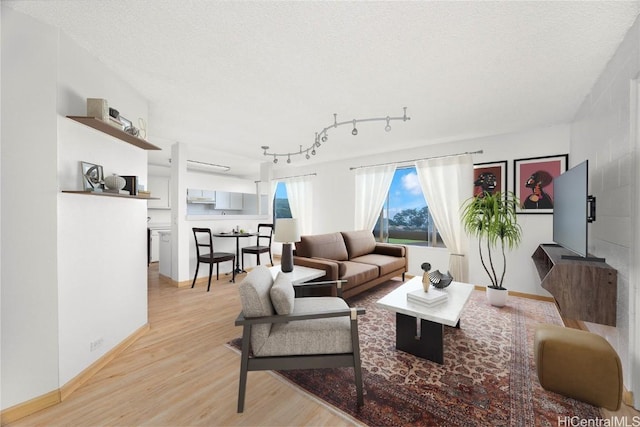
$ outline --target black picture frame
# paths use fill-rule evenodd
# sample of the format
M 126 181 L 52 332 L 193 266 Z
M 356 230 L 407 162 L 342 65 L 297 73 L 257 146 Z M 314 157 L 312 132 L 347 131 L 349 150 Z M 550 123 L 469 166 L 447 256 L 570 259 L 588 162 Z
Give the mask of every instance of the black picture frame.
M 123 190 L 128 191 L 129 191 L 130 195 L 134 196 L 138 195 L 138 177 L 136 176 L 121 175 L 122 178 L 124 178 L 126 183 L 123 189 Z
M 499 161 L 478 163 L 474 164 L 474 175 L 473 179 L 474 188 L 473 193 L 474 197 L 480 196 L 483 192 L 488 191 L 490 194 L 505 193 L 505 198 L 506 196 L 508 181 L 508 160 L 503 160 Z
M 565 172 L 568 167 L 568 154 L 560 154 L 547 156 L 516 159 L 514 161 L 514 192 L 519 201 L 516 212 L 520 214 L 553 214 L 554 195 L 553 190 L 553 179 Z

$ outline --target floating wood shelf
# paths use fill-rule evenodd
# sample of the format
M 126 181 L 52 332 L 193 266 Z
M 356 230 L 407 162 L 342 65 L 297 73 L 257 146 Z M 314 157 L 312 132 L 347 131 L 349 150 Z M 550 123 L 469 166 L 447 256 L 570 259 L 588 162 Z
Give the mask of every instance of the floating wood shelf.
M 142 139 L 127 133 L 122 130 L 94 117 L 76 116 L 67 116 L 68 118 L 100 131 L 130 144 L 146 150 L 160 150 L 162 149 Z
M 603 262 L 587 260 L 575 260 L 562 258 L 563 255 L 575 255 L 561 246 L 550 244 L 544 244 L 538 246 L 532 257 L 541 280 L 541 286 L 553 295 L 561 315 L 566 318 L 614 326 L 616 325 L 617 286 L 617 270 Z
M 143 197 L 131 195 L 111 193 L 107 192 L 80 191 L 68 190 L 63 190 L 62 193 L 75 194 L 87 195 L 94 196 L 98 196 L 115 197 L 132 199 L 145 200 L 159 200 L 159 198 L 147 197 Z

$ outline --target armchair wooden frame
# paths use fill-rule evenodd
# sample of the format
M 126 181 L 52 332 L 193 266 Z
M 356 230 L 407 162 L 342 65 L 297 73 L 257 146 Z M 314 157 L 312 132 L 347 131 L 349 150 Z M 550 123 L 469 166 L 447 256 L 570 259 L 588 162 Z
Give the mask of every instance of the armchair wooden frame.
M 236 320 L 234 325 L 243 327 L 241 358 L 241 364 L 237 413 L 243 413 L 244 405 L 246 391 L 247 375 L 249 371 L 311 369 L 345 367 L 353 367 L 357 394 L 357 406 L 364 405 L 358 326 L 358 316 L 365 314 L 365 308 L 348 308 L 340 310 L 332 310 L 294 315 L 277 315 L 247 318 L 240 313 Z M 330 354 L 295 355 L 259 357 L 251 356 L 250 346 L 252 325 L 268 323 L 280 323 L 305 320 L 350 316 L 352 353 Z

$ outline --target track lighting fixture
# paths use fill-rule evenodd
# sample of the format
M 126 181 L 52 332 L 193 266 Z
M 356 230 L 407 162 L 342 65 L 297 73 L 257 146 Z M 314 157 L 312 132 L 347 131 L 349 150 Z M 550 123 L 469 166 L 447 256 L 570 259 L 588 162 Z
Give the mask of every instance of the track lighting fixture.
M 334 123 L 324 128 L 320 131 L 315 133 L 315 137 L 314 141 L 308 148 L 303 148 L 301 144 L 299 151 L 286 153 L 268 153 L 269 146 L 262 146 L 263 154 L 266 156 L 273 156 L 273 162 L 278 164 L 278 157 L 287 157 L 287 163 L 291 163 L 291 155 L 303 155 L 304 153 L 306 159 L 310 159 L 309 151 L 313 157 L 316 155 L 316 148 L 318 148 L 322 145 L 320 141 L 325 142 L 328 140 L 328 130 L 331 128 L 335 128 L 347 124 L 353 124 L 352 135 L 357 136 L 358 134 L 358 130 L 356 124 L 361 122 L 378 121 L 386 121 L 386 125 L 383 129 L 387 132 L 391 131 L 390 121 L 395 120 L 399 120 L 406 121 L 411 119 L 407 115 L 407 107 L 403 107 L 404 112 L 403 116 L 397 117 L 392 117 L 388 116 L 380 118 L 374 118 L 356 119 L 340 122 L 337 121 L 337 113 L 334 113 Z

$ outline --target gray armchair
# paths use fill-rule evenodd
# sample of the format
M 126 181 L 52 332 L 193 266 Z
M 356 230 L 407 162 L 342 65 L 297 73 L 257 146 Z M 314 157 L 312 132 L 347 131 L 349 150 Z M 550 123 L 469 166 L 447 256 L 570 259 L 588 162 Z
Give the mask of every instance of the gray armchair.
M 238 286 L 243 310 L 235 321 L 235 326 L 243 326 L 241 363 L 238 402 L 238 412 L 243 413 L 248 371 L 307 369 L 320 368 L 353 367 L 357 394 L 357 406 L 364 405 L 357 320 L 359 315 L 364 314 L 365 310 L 361 308 L 349 308 L 345 301 L 336 297 L 317 297 L 295 298 L 294 287 L 285 275 L 279 274 L 274 281 L 268 268 L 257 265 Z

